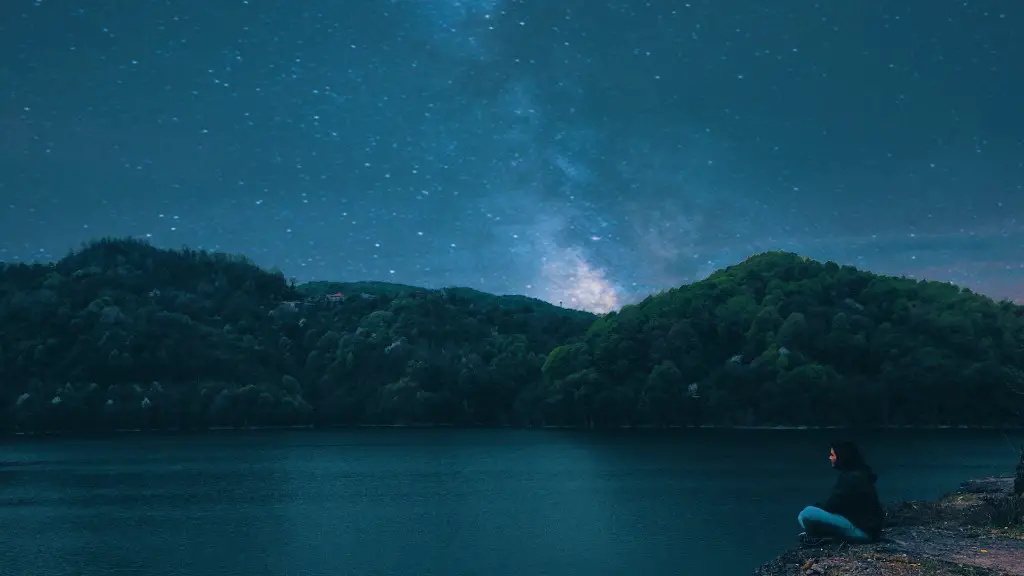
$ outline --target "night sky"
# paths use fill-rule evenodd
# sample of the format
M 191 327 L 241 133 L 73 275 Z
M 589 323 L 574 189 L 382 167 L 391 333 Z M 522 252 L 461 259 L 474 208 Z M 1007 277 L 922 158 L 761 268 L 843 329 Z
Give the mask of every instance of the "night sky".
M 3 0 L 0 4 L 0 261 L 57 259 L 85 241 L 102 236 L 144 236 L 160 247 L 200 247 L 244 254 L 302 280 L 384 280 L 431 287 L 464 285 L 491 292 L 524 294 L 593 310 L 609 310 L 653 291 L 686 283 L 764 250 L 782 249 L 877 271 L 961 283 L 998 298 L 1024 299 L 1024 3 L 1019 0 L 840 1 L 784 0 L 302 0 Z

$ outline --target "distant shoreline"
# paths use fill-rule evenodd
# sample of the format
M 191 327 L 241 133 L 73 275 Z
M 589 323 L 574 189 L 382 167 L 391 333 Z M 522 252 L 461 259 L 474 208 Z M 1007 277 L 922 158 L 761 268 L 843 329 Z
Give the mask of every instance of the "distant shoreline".
M 717 425 L 683 426 L 625 426 L 610 428 L 594 428 L 574 426 L 474 426 L 447 424 L 370 424 L 318 427 L 310 424 L 286 426 L 255 426 L 241 427 L 219 426 L 197 429 L 124 429 L 81 431 L 15 431 L 8 436 L 25 437 L 74 437 L 139 434 L 192 434 L 232 432 L 288 431 L 297 430 L 332 431 L 366 429 L 436 429 L 440 428 L 470 430 L 504 429 L 533 430 L 574 430 L 592 432 L 629 431 L 633 430 L 654 431 L 708 430 L 760 431 L 788 431 L 843 430 L 865 432 L 887 430 L 926 431 L 951 430 L 974 431 L 1024 431 L 1024 426 L 941 425 L 887 425 L 865 426 L 779 426 L 761 425 L 739 426 Z

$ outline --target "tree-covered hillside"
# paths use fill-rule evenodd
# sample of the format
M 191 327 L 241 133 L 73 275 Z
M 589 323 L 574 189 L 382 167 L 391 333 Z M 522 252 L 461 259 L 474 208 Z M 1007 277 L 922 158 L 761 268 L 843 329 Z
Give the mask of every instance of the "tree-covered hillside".
M 134 240 L 107 239 L 95 242 L 53 264 L 7 264 L 0 271 L 0 429 L 21 431 L 274 425 L 428 423 L 466 425 L 922 424 L 1019 424 L 1024 403 L 1024 322 L 1021 307 L 996 302 L 949 285 L 886 277 L 779 253 L 762 254 L 692 285 L 670 291 L 601 318 L 520 296 L 496 296 L 465 288 L 434 290 L 378 282 L 289 284 L 281 274 L 265 272 L 244 258 L 191 250 L 165 251 Z
M 1008 302 L 997 302 L 953 285 L 876 275 L 832 263 L 820 263 L 788 253 L 762 253 L 697 283 L 654 296 L 595 322 L 581 342 L 564 345 L 551 352 L 544 368 L 550 421 L 603 426 L 627 423 L 662 424 L 807 425 L 1024 425 L 1024 308 Z
M 265 272 L 244 258 L 191 250 L 163 251 L 140 241 L 107 239 L 95 242 L 52 265 L 5 265 L 0 274 L 0 428 L 23 430 L 266 425 L 435 422 L 490 425 L 512 423 L 533 409 L 524 402 L 541 381 L 540 369 L 551 348 L 582 335 L 595 316 L 522 297 L 498 297 L 466 289 L 426 290 L 381 283 L 290 286 L 282 275 Z

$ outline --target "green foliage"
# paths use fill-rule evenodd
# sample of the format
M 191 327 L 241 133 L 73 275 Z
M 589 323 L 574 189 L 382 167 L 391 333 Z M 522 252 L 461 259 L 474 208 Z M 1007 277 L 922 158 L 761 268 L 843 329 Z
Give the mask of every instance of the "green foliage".
M 379 282 L 289 284 L 281 274 L 265 272 L 244 258 L 194 250 L 164 251 L 135 240 L 103 239 L 50 265 L 5 264 L 0 274 L 0 428 L 11 430 L 71 430 L 125 428 L 202 428 L 220 426 L 439 423 L 469 425 L 673 426 L 703 424 L 988 424 L 1020 423 L 1024 397 L 1024 323 L 1020 306 L 992 301 L 950 285 L 886 277 L 782 253 L 760 254 L 690 286 L 674 289 L 600 318 L 521 296 L 497 296 L 466 288 L 427 289 Z
M 637 424 L 810 425 L 1022 425 L 1024 408 L 1024 320 L 1024 309 L 1009 302 L 998 303 L 952 285 L 876 275 L 829 262 L 824 264 L 787 253 L 759 254 L 738 265 L 717 272 L 704 281 L 667 292 L 597 320 L 580 343 L 575 344 L 574 357 L 591 359 L 573 368 L 604 387 L 625 385 L 634 392 L 635 404 L 620 404 L 621 418 Z M 656 414 L 650 407 L 679 401 L 687 382 L 698 392 L 683 398 L 692 405 Z M 671 401 L 650 402 L 655 389 L 671 391 Z M 558 378 L 572 378 L 560 369 Z
M 266 273 L 244 258 L 194 250 L 164 251 L 135 240 L 105 239 L 92 243 L 52 265 L 5 265 L 0 272 L 0 428 L 22 430 L 133 428 L 202 428 L 218 426 L 396 423 L 512 424 L 529 421 L 545 355 L 561 343 L 581 336 L 595 317 L 524 297 L 490 295 L 467 289 L 428 290 L 388 283 L 317 283 L 292 287 L 280 273 Z M 341 291 L 345 299 L 326 298 Z

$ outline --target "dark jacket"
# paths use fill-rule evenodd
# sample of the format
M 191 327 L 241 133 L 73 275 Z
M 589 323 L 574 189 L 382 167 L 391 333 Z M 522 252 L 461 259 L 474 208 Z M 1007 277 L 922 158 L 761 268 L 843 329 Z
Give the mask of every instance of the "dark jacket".
M 841 515 L 866 533 L 875 541 L 880 537 L 884 519 L 884 512 L 875 487 L 877 476 L 866 464 L 853 468 L 841 468 L 838 480 L 828 500 L 819 507 L 831 513 Z

